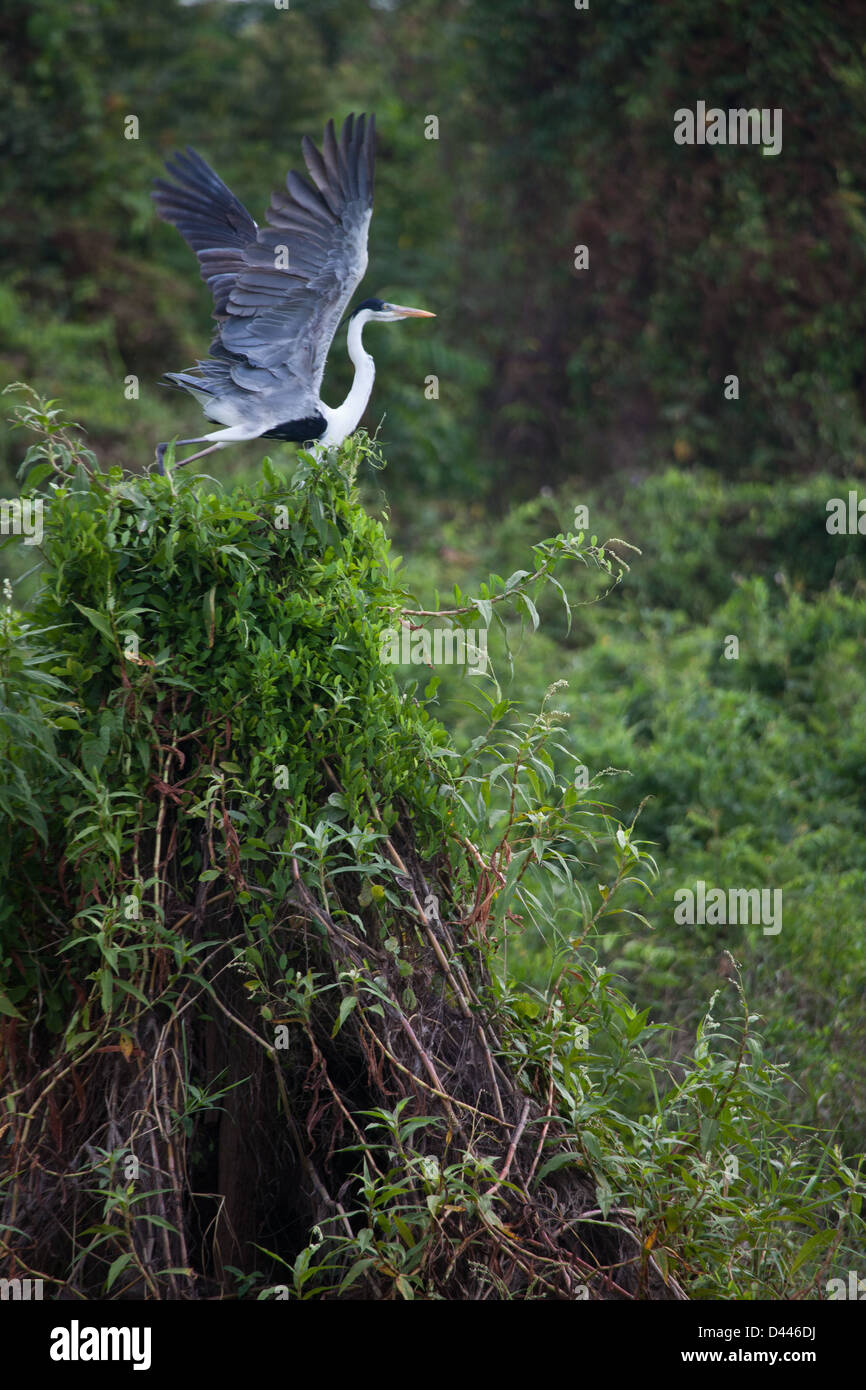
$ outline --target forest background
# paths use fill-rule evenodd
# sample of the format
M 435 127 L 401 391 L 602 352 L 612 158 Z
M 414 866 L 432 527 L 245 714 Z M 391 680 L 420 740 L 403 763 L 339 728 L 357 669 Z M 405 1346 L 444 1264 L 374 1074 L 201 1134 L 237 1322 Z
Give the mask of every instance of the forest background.
M 0 286 L 0 387 L 24 379 L 82 423 L 101 462 L 147 470 L 156 441 L 199 432 L 196 404 L 161 387 L 160 372 L 185 368 L 206 350 L 210 304 L 189 250 L 155 216 L 149 193 L 164 158 L 187 143 L 200 150 L 259 220 L 272 190 L 299 161 L 299 138 L 352 111 L 375 110 L 380 134 L 370 265 L 364 291 L 434 310 L 432 324 L 367 330 L 379 372 L 366 426 L 379 434 L 389 467 L 361 478 L 369 509 L 387 515 L 407 586 L 420 600 L 523 567 L 537 538 L 572 528 L 576 506 L 588 508 L 588 532 L 639 546 L 626 579 L 604 601 L 576 608 L 571 626 L 551 602 L 538 630 L 512 623 L 509 652 L 491 636 L 492 666 L 508 699 L 536 710 L 553 679 L 568 680 L 555 702 L 570 715 L 568 745 L 593 778 L 606 769 L 605 798 L 650 846 L 660 872 L 641 914 L 608 917 L 595 946 L 639 1008 L 670 1024 L 671 1057 L 693 1045 L 695 1026 L 735 955 L 771 1057 L 789 1067 L 788 1121 L 834 1131 L 844 1151 L 862 1148 L 866 1103 L 864 769 L 866 761 L 862 537 L 827 532 L 827 502 L 866 492 L 866 51 L 863 7 L 853 4 L 622 3 L 606 14 L 554 0 L 438 0 L 179 5 L 170 0 L 129 7 L 116 0 L 9 0 L 0 19 L 0 195 L 4 272 Z M 773 158 L 750 146 L 676 145 L 674 110 L 706 106 L 782 109 L 783 149 Z M 674 894 L 697 885 L 782 890 L 783 930 L 677 924 Z M 473 702 L 478 679 L 441 667 L 433 710 L 465 747 L 484 726 Z M 551 969 L 550 945 L 535 935 L 520 942 L 515 967 L 529 985 L 545 986 Z M 28 440 L 2 424 L 0 484 L 8 497 Z M 325 400 L 341 400 L 351 371 L 338 338 L 325 381 Z M 214 472 L 242 477 L 259 466 L 261 445 L 221 455 Z M 0 555 L 21 599 L 28 595 L 26 547 Z M 603 581 L 588 573 L 577 577 L 576 601 L 599 597 Z

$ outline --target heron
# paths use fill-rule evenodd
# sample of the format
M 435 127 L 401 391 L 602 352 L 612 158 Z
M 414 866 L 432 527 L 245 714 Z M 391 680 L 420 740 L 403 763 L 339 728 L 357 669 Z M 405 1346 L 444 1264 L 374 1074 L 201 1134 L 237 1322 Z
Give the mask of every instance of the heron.
M 368 231 L 372 215 L 375 154 L 375 117 L 348 115 L 338 138 L 332 119 L 325 127 L 321 151 L 304 135 L 301 148 L 311 182 L 293 170 L 286 175 L 286 190 L 274 193 L 262 228 L 192 146 L 165 162 L 172 181 L 156 178 L 153 196 L 159 216 L 176 227 L 199 259 L 201 274 L 213 294 L 216 331 L 207 356 L 189 370 L 163 374 L 172 387 L 189 392 L 201 405 L 206 419 L 223 427 L 176 445 L 208 444 L 177 463 L 178 468 L 235 442 L 263 437 L 328 448 L 341 444 L 358 426 L 372 393 L 376 365 L 361 341 L 366 323 L 436 317 L 428 311 L 368 297 L 348 317 L 347 347 L 356 374 L 343 404 L 333 409 L 320 398 L 321 385 L 329 349 L 348 305 L 368 266 Z M 165 443 L 156 448 L 157 468 L 164 473 Z

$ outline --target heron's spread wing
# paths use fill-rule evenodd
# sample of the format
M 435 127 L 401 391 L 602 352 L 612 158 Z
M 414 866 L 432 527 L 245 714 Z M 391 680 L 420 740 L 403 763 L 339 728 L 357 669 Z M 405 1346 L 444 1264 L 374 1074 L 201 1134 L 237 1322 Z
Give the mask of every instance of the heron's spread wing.
M 258 228 L 241 205 L 198 155 L 178 156 L 170 170 L 182 188 L 159 181 L 154 196 L 161 215 L 175 224 L 199 256 L 203 276 L 213 288 L 221 348 L 236 360 L 230 371 L 235 384 L 252 391 L 265 389 L 268 382 L 291 381 L 299 410 L 317 402 L 327 354 L 341 317 L 367 266 L 367 235 L 372 212 L 375 151 L 375 120 L 349 115 L 337 139 L 332 121 L 326 126 L 321 154 L 306 136 L 302 148 L 312 184 L 293 171 L 287 175 L 286 190 L 274 193 L 264 228 Z
M 313 185 L 293 171 L 286 178 L 287 193 L 276 192 L 267 213 L 268 226 L 258 230 L 256 244 L 244 249 L 245 269 L 238 275 L 227 304 L 228 316 L 220 331 L 224 345 L 257 366 L 272 367 L 285 363 L 319 393 L 327 353 L 343 313 L 367 266 L 367 236 L 372 210 L 375 143 L 374 118 L 348 116 L 338 141 L 331 121 L 326 128 L 321 155 L 305 136 L 302 150 Z
M 245 268 L 244 251 L 256 239 L 257 225 L 246 209 L 208 165 L 195 151 L 188 147 L 186 154 L 178 154 L 166 164 L 167 170 L 177 182 L 173 184 L 161 179 L 155 180 L 154 200 L 161 217 L 176 226 L 198 257 L 202 276 L 214 295 L 216 316 L 226 314 L 226 304 L 238 276 Z

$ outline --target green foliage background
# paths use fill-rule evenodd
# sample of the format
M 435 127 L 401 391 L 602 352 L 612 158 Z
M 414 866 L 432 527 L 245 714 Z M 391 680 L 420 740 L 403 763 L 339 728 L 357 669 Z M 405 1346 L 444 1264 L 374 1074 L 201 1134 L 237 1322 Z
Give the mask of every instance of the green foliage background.
M 9 1048 L 3 1059 L 11 1150 L 4 1174 L 4 1241 L 55 1285 L 88 1296 L 200 1297 L 202 1288 L 267 1298 L 283 1283 L 296 1298 L 342 1297 L 360 1280 L 368 1298 L 511 1296 L 482 1259 L 454 1277 L 461 1247 L 507 1230 L 494 1205 L 497 1171 L 477 1131 L 465 1150 L 435 1114 L 362 1108 L 357 1163 L 340 1185 L 352 1210 L 314 1230 L 292 1231 L 288 1151 L 277 1167 L 284 1190 L 270 1194 L 262 1162 L 276 1122 L 248 1068 L 215 1076 L 201 1053 L 200 1030 L 226 1009 L 223 976 L 245 993 L 243 1035 L 258 1041 L 279 1074 L 286 1122 L 302 1116 L 311 1139 L 323 1116 L 313 1069 L 346 1086 L 365 1074 L 356 1026 L 407 1015 L 429 1031 L 450 1003 L 440 983 L 430 991 L 430 963 L 388 833 L 438 871 L 451 972 L 485 961 L 480 1009 L 524 1107 L 538 1106 L 527 1181 L 546 1212 L 555 1173 L 590 1173 L 602 1228 L 628 1214 L 630 1262 L 703 1298 L 821 1297 L 829 1271 L 848 1269 L 862 1236 L 860 1176 L 836 1144 L 779 1114 L 786 1079 L 767 1054 L 729 954 L 731 986 L 700 978 L 701 954 L 641 945 L 657 867 L 640 832 L 605 803 L 606 770 L 579 784 L 565 733 L 564 681 L 539 694 L 540 712 L 527 719 L 494 687 L 474 694 L 481 734 L 459 724 L 457 747 L 436 718 L 438 679 L 402 690 L 381 652 L 381 636 L 408 602 L 383 527 L 360 507 L 354 473 L 372 451 L 360 435 L 323 463 L 302 452 L 290 477 L 265 460 L 256 484 L 223 489 L 182 474 L 136 479 L 116 468 L 101 473 L 57 414 L 26 400 L 21 413 L 42 438 L 27 454 L 27 487 L 44 486 L 48 502 L 39 594 L 27 615 L 0 614 L 0 755 L 13 776 L 0 793 L 0 842 L 6 891 L 0 904 L 0 1012 Z M 196 1215 L 215 1181 L 214 1120 L 240 1085 L 256 1102 L 256 1188 L 264 1185 L 254 1247 L 230 1267 L 196 1236 Z M 614 554 L 571 532 L 533 543 L 534 570 L 486 580 L 474 600 L 455 587 L 456 621 L 483 621 L 510 649 L 521 613 L 536 630 L 550 593 L 570 620 L 564 561 L 583 561 L 586 587 L 617 584 Z M 683 958 L 711 994 L 673 1058 L 666 1058 L 665 1029 L 623 995 L 603 960 L 620 948 L 620 965 L 669 1010 Z M 152 1133 L 150 1077 L 166 1067 L 165 1037 L 184 1077 L 161 1133 L 175 1159 L 146 1159 L 157 1189 L 141 1192 L 124 1167 Z M 39 1154 L 48 1144 L 65 1183 L 62 1211 L 48 1199 Z M 558 1296 L 546 1245 L 544 1271 L 515 1296 Z M 154 1225 L 183 1242 L 160 1260 L 146 1253 Z M 296 884 L 312 884 L 320 904 L 303 931 Z M 187 1198 L 163 1177 L 181 1170 Z M 340 969 L 338 941 L 354 949 Z
M 862 152 L 866 131 L 865 19 L 860 4 L 697 4 L 644 5 L 631 0 L 599 13 L 550 0 L 528 7 L 516 0 L 394 0 L 385 7 L 309 0 L 283 11 L 265 3 L 184 5 L 158 0 L 143 15 L 112 0 L 84 0 L 75 6 L 10 0 L 0 24 L 4 69 L 0 197 L 16 295 L 2 305 L 6 369 L 55 394 L 61 377 L 70 411 L 116 459 L 135 424 L 184 433 L 197 411 L 156 385 L 161 370 L 185 365 L 202 349 L 208 302 L 178 235 L 155 222 L 147 192 L 165 154 L 188 142 L 202 149 L 257 217 L 298 152 L 300 135 L 352 109 L 376 108 L 382 132 L 369 284 L 376 293 L 413 296 L 439 313 L 436 331 L 378 330 L 376 347 L 388 393 L 371 410 L 386 412 L 393 496 L 473 494 L 484 484 L 500 499 L 567 476 L 657 468 L 675 455 L 747 477 L 863 465 L 866 230 Z M 700 99 L 709 105 L 782 108 L 783 153 L 767 159 L 755 148 L 674 145 L 673 112 Z M 139 404 L 124 404 L 119 365 L 142 381 Z M 722 379 L 732 371 L 741 378 L 738 406 L 723 400 Z M 442 379 L 438 403 L 424 403 L 423 380 L 431 370 Z M 334 398 L 345 388 L 346 365 L 339 359 L 327 383 Z M 590 246 L 589 272 L 572 268 L 577 244 Z M 129 114 L 139 117 L 139 140 L 122 138 Z M 439 117 L 438 141 L 424 138 L 429 114 Z
M 143 470 L 156 440 L 197 431 L 197 407 L 157 385 L 161 370 L 187 366 L 207 343 L 209 302 L 186 247 L 153 217 L 148 189 L 166 154 L 187 142 L 202 150 L 257 217 L 298 153 L 300 135 L 352 110 L 376 109 L 381 135 L 368 290 L 434 309 L 436 322 L 369 333 L 379 372 L 367 425 L 383 424 L 389 470 L 362 469 L 359 480 L 371 511 L 386 500 L 408 580 L 423 607 L 455 584 L 474 594 L 487 574 L 522 568 L 536 539 L 568 527 L 575 504 L 589 506 L 591 533 L 622 536 L 642 549 L 623 584 L 601 604 L 575 609 L 571 627 L 553 600 L 542 599 L 540 632 L 509 619 L 510 648 L 491 646 L 502 695 L 536 710 L 553 677 L 567 677 L 568 751 L 605 779 L 608 800 L 652 847 L 661 877 L 635 907 L 647 920 L 608 918 L 597 943 L 601 962 L 623 974 L 634 1005 L 673 1025 L 671 1056 L 682 1055 L 720 977 L 722 948 L 735 952 L 774 1059 L 789 1064 L 788 1117 L 833 1131 L 846 1152 L 864 1147 L 864 762 L 863 537 L 826 534 L 826 501 L 864 488 L 866 17 L 860 4 L 624 4 L 583 13 L 555 0 L 451 0 L 352 6 L 314 0 L 281 12 L 266 4 L 125 7 L 115 0 L 8 2 L 0 22 L 5 84 L 0 98 L 2 238 L 7 270 L 0 288 L 0 384 L 26 378 L 84 422 L 101 461 Z M 780 937 L 674 927 L 672 893 L 702 878 L 713 884 L 782 888 L 786 913 Z M 675 147 L 672 111 L 696 103 L 783 108 L 784 146 L 775 160 L 751 148 Z M 442 670 L 433 708 L 465 748 L 486 724 L 466 703 L 476 684 Z M 528 932 L 512 966 L 529 986 L 543 986 L 554 967 L 551 940 Z M 4 426 L 0 446 L 8 496 L 25 442 Z M 325 381 L 326 399 L 338 400 L 349 379 L 339 342 Z M 219 461 L 243 479 L 261 455 L 250 445 Z M 30 562 L 21 547 L 0 556 L 16 579 Z M 574 246 L 590 246 L 590 271 L 573 270 Z M 741 399 L 725 401 L 723 379 L 738 374 Z M 739 661 L 721 656 L 729 633 L 739 636 Z M 139 117 L 140 139 L 122 138 L 126 115 Z M 439 116 L 439 141 L 424 139 L 427 115 Z M 423 394 L 429 373 L 439 376 L 438 401 Z M 125 399 L 127 376 L 139 378 L 139 399 Z

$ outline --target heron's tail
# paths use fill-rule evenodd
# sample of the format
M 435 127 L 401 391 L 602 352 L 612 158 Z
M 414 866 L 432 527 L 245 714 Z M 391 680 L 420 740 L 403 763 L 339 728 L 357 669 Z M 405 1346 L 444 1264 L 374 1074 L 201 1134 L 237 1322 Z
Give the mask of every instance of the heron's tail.
M 163 379 L 170 385 L 176 389 L 186 391 L 193 395 L 202 405 L 213 395 L 212 389 L 200 378 L 185 372 L 174 373 L 167 372 L 163 374 Z

